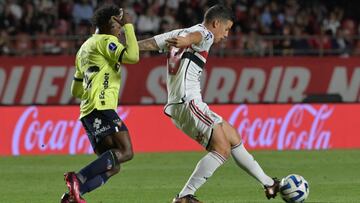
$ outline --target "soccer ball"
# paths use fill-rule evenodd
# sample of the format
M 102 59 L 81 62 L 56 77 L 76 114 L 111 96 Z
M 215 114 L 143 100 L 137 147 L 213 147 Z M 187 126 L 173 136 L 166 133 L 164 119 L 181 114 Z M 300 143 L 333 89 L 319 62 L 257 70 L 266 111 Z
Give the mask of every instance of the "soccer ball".
M 296 174 L 291 174 L 281 180 L 280 185 L 280 193 L 283 200 L 288 203 L 303 203 L 307 198 L 309 194 L 309 185 L 307 181 L 301 176 Z

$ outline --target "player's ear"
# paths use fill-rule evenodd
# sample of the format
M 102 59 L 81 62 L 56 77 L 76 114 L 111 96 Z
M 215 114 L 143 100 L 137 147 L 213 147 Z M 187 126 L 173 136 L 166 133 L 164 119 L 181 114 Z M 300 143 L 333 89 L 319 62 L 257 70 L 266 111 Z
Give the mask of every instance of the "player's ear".
M 213 28 L 216 28 L 220 26 L 220 20 L 216 19 L 214 20 L 213 20 L 212 24 Z
M 110 21 L 111 26 L 114 26 L 114 24 L 119 23 L 120 25 L 120 21 L 119 17 L 114 15 L 115 16 L 111 16 Z

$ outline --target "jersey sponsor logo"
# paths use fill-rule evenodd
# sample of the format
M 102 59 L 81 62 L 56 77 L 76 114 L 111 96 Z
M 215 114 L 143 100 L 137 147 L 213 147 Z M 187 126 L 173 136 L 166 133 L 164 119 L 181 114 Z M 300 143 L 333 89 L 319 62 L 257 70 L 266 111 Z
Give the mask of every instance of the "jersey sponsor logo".
M 95 131 L 94 130 L 94 134 L 93 132 L 94 136 L 96 136 L 110 129 L 111 128 L 110 125 L 106 125 L 108 126 L 104 126 L 100 128 Z
M 111 128 L 110 125 L 104 126 L 101 127 L 102 121 L 101 119 L 97 118 L 96 117 L 93 123 L 93 126 L 95 130 L 95 131 L 92 133 L 96 136 L 110 129 Z
M 212 38 L 213 37 L 211 33 L 209 32 L 208 32 L 205 37 L 205 40 L 208 40 Z
M 93 126 L 96 130 L 99 129 L 102 123 L 101 119 L 97 118 L 96 117 L 93 123 Z
M 100 93 L 99 98 L 100 99 L 105 99 L 105 91 L 109 86 L 109 75 L 110 75 L 109 73 L 105 73 L 104 76 L 103 88 Z
M 112 42 L 111 42 L 108 47 L 110 51 L 115 51 L 117 48 L 116 44 Z

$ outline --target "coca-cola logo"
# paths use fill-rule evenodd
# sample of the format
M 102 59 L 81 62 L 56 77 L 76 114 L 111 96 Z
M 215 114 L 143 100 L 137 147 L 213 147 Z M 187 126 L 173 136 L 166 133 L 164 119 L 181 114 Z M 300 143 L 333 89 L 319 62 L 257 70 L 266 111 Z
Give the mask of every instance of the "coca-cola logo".
M 275 146 L 277 150 L 292 149 L 330 149 L 331 131 L 325 127 L 325 123 L 331 116 L 335 108 L 327 105 L 322 105 L 317 108 L 309 104 L 298 104 L 291 107 L 285 114 L 275 117 L 268 116 L 251 118 L 251 116 L 247 105 L 239 105 L 232 113 L 228 122 L 234 126 L 242 137 L 244 143 L 246 143 L 250 148 L 260 147 L 265 148 Z
M 93 153 L 93 150 L 84 131 L 81 123 L 77 118 L 65 120 L 61 119 L 52 119 L 48 117 L 41 116 L 41 114 L 36 106 L 32 106 L 27 108 L 26 108 L 16 123 L 12 139 L 12 146 L 11 150 L 13 155 L 19 155 L 23 153 L 30 153 L 55 152 L 64 151 L 64 153 L 74 154 L 83 153 Z M 118 108 L 117 112 L 124 121 L 129 114 L 129 110 L 122 108 Z M 54 113 L 57 109 L 53 109 Z

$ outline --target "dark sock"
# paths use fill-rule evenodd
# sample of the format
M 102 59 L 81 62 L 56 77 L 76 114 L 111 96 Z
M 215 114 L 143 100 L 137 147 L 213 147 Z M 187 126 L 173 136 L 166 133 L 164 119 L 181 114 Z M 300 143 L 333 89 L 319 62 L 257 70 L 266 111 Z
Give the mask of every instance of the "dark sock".
M 87 182 L 87 180 L 91 180 L 92 179 L 96 176 L 100 174 L 102 174 L 116 166 L 116 160 L 115 156 L 111 150 L 109 150 L 105 152 L 94 161 L 79 171 L 78 175 L 77 175 L 81 183 Z
M 89 192 L 93 190 L 106 183 L 109 178 L 109 176 L 104 173 L 103 174 L 95 176 L 95 177 L 87 181 L 83 184 L 80 185 L 80 191 L 81 195 L 85 195 L 84 194 Z

